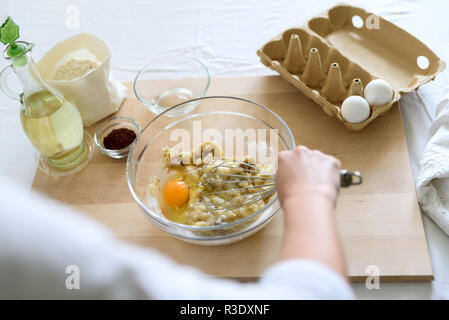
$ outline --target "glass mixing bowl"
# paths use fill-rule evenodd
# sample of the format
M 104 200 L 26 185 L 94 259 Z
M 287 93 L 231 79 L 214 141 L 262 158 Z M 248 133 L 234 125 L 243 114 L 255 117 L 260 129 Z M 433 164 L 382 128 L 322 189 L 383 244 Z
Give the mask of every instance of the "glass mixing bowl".
M 276 169 L 278 151 L 291 150 L 296 146 L 294 138 L 290 130 L 286 124 L 280 117 L 265 106 L 256 102 L 240 98 L 215 96 L 196 99 L 175 106 L 162 113 L 152 120 L 142 131 L 133 144 L 128 156 L 126 173 L 129 187 L 134 198 L 150 221 L 166 232 L 182 240 L 193 243 L 207 245 L 220 245 L 234 242 L 249 236 L 264 227 L 280 208 L 277 195 L 272 196 L 263 208 L 242 219 L 223 224 L 208 226 L 194 226 L 176 223 L 165 218 L 155 198 L 150 195 L 149 186 L 155 176 L 162 181 L 169 176 L 161 161 L 162 157 L 162 149 L 167 146 L 172 147 L 187 146 L 187 150 L 197 147 L 203 142 L 213 140 L 221 146 L 227 156 L 233 152 L 244 149 L 246 155 L 255 150 L 264 150 L 258 155 L 264 155 Z M 165 112 L 175 111 L 193 101 L 196 105 L 196 109 L 189 114 L 174 118 L 164 116 Z M 235 140 L 237 136 L 241 138 L 243 132 L 243 140 Z

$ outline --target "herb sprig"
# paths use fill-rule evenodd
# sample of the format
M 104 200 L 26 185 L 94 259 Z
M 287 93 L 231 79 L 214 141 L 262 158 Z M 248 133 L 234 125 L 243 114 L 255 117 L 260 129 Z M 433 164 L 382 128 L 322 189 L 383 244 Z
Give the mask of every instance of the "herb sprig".
M 18 46 L 14 43 L 19 37 L 19 28 L 17 24 L 15 24 L 11 17 L 8 17 L 5 22 L 4 22 L 0 28 L 0 41 L 5 45 L 9 44 L 12 49 L 14 49 Z

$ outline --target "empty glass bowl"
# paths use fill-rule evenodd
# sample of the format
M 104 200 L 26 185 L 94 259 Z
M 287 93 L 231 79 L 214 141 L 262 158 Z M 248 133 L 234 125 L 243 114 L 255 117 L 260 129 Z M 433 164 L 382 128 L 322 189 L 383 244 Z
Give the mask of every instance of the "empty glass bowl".
M 189 100 L 203 97 L 206 93 L 210 82 L 210 77 L 207 68 L 200 61 L 193 58 L 178 56 L 153 59 L 149 63 L 143 67 L 134 80 L 133 87 L 135 95 L 139 101 L 155 114 L 159 114 L 174 106 Z M 188 113 L 194 109 L 197 104 L 193 103 L 187 103 L 180 107 L 164 113 L 167 116 L 175 116 Z
M 166 232 L 184 241 L 206 245 L 217 245 L 231 243 L 242 239 L 259 230 L 268 223 L 280 207 L 276 194 L 272 196 L 266 205 L 261 209 L 242 219 L 227 223 L 207 226 L 195 226 L 176 223 L 166 218 L 163 214 L 158 201 L 154 196 L 150 195 L 149 186 L 155 178 L 165 182 L 169 176 L 162 162 L 162 149 L 167 146 L 174 148 L 184 142 L 188 151 L 207 141 L 214 141 L 221 146 L 227 157 L 243 146 L 245 151 L 253 150 L 255 144 L 260 145 L 272 155 L 271 159 L 277 160 L 277 152 L 284 150 L 292 150 L 296 146 L 294 138 L 290 130 L 286 124 L 279 116 L 263 105 L 249 100 L 232 97 L 204 97 L 193 101 L 197 105 L 196 109 L 189 114 L 175 119 L 163 116 L 165 112 L 172 112 L 185 107 L 188 102 L 177 105 L 154 118 L 142 131 L 132 146 L 128 156 L 126 173 L 129 187 L 134 198 L 150 221 Z M 244 133 L 245 138 L 239 142 L 235 142 L 233 133 Z
M 141 131 L 140 126 L 137 121 L 131 118 L 124 116 L 116 116 L 107 119 L 98 125 L 94 136 L 94 140 L 97 147 L 101 153 L 112 158 L 118 159 L 126 157 L 131 147 L 132 143 L 129 145 L 121 149 L 109 149 L 105 148 L 103 142 L 105 137 L 111 132 L 115 129 L 126 128 L 135 132 L 137 137 Z

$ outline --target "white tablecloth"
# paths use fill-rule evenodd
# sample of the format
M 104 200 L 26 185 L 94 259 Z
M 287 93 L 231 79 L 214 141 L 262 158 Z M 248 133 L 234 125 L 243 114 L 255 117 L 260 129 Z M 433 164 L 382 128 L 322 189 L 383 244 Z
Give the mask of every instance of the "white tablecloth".
M 241 1 L 233 0 L 221 1 L 179 0 L 149 1 L 143 0 L 109 1 L 70 0 L 50 1 L 0 0 L 0 20 L 10 14 L 21 28 L 21 39 L 36 43 L 33 55 L 36 61 L 55 43 L 80 32 L 91 32 L 106 41 L 112 52 L 112 63 L 116 76 L 123 81 L 131 81 L 137 70 L 147 62 L 149 57 L 182 54 L 198 58 L 208 66 L 212 76 L 264 75 L 273 73 L 263 66 L 256 55 L 256 49 L 273 36 L 290 27 L 302 25 L 307 19 L 333 6 L 335 2 L 326 0 L 308 1 Z M 443 0 L 422 1 L 412 0 L 346 1 L 374 12 L 393 22 L 413 34 L 428 45 L 444 60 L 449 62 L 449 24 L 446 17 L 449 11 L 448 2 Z M 367 290 L 364 283 L 352 285 L 360 298 L 431 298 L 449 298 L 449 239 L 428 218 L 423 217 L 436 280 L 431 283 L 381 283 L 381 290 Z M 0 93 L 0 178 L 5 175 L 23 184 L 31 186 L 36 166 L 34 162 L 34 151 L 21 129 L 19 118 L 19 106 Z M 427 133 L 436 105 L 445 85 L 449 84 L 449 74 L 446 70 L 433 82 L 403 97 L 400 103 L 414 175 L 418 173 L 418 164 L 427 140 Z M 0 68 L 6 66 L 6 62 L 1 59 Z

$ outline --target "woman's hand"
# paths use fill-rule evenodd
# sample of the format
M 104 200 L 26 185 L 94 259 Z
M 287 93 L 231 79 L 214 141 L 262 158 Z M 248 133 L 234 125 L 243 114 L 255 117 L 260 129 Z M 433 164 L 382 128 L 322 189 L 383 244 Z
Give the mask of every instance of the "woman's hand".
M 281 151 L 278 156 L 278 169 L 276 175 L 276 181 L 277 191 L 282 205 L 289 197 L 297 197 L 303 194 L 306 196 L 316 194 L 325 196 L 334 204 L 336 200 L 340 186 L 340 177 L 339 172 L 341 165 L 340 161 L 333 157 L 325 154 L 317 150 L 311 150 L 304 146 L 298 146 L 294 151 Z
M 345 276 L 345 266 L 344 257 L 335 225 L 335 204 L 340 185 L 340 179 L 339 170 L 341 165 L 338 160 L 319 151 L 311 150 L 303 146 L 299 146 L 294 151 L 283 151 L 279 153 L 278 168 L 276 176 L 277 191 L 284 213 L 284 237 L 281 251 L 280 260 L 303 258 L 318 261 L 330 267 Z

